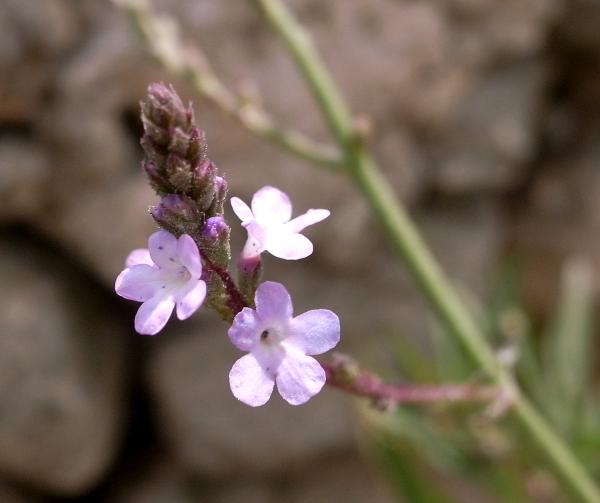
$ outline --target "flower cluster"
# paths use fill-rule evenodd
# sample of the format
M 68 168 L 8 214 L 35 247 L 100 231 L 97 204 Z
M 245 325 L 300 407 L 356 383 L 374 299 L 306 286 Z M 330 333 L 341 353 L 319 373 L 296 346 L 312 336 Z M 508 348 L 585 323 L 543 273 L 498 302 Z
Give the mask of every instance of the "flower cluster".
M 141 142 L 145 152 L 143 166 L 150 183 L 162 200 L 149 211 L 161 229 L 150 236 L 147 249 L 136 249 L 126 259 L 126 267 L 116 278 L 115 291 L 122 297 L 142 303 L 135 317 L 135 329 L 139 334 L 154 335 L 164 328 L 174 309 L 179 320 L 185 320 L 205 303 L 231 324 L 228 334 L 232 343 L 247 354 L 236 361 L 230 372 L 230 386 L 235 397 L 251 406 L 260 406 L 268 401 L 276 384 L 280 395 L 293 406 L 304 403 L 321 390 L 327 378 L 322 366 L 312 357 L 332 349 L 340 339 L 340 321 L 333 312 L 323 309 L 312 310 L 294 317 L 290 295 L 282 284 L 273 282 L 259 283 L 262 271 L 261 254 L 265 252 L 282 259 L 299 260 L 313 253 L 313 243 L 301 233 L 306 227 L 324 220 L 331 213 L 325 209 L 312 209 L 292 219 L 292 207 L 289 197 L 276 187 L 266 186 L 255 193 L 249 206 L 237 197 L 231 198 L 231 206 L 249 236 L 237 263 L 238 277 L 236 282 L 230 274 L 230 228 L 224 216 L 224 205 L 227 195 L 227 182 L 208 157 L 204 133 L 195 126 L 192 107 L 184 105 L 172 87 L 152 83 L 148 90 L 148 98 L 142 105 L 142 121 L 145 131 Z

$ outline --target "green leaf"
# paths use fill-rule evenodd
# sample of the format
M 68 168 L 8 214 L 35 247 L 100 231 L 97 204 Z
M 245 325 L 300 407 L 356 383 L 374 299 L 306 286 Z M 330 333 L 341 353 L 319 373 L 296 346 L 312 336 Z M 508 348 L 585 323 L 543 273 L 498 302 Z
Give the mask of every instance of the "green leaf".
M 550 415 L 557 427 L 567 435 L 572 435 L 577 421 L 580 417 L 583 397 L 590 379 L 591 367 L 590 357 L 593 352 L 591 346 L 594 321 L 594 294 L 592 280 L 592 272 L 589 264 L 578 260 L 570 260 L 564 267 L 562 274 L 560 298 L 553 319 L 542 341 L 542 360 L 545 379 L 551 406 Z

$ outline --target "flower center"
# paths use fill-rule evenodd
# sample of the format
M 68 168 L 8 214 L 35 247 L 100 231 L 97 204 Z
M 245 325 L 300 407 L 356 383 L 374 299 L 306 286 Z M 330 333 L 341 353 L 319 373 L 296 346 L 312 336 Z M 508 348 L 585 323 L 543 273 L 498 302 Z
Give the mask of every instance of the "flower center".
M 189 280 L 191 279 L 191 275 L 187 268 L 182 266 L 176 271 L 176 277 L 178 282 L 185 283 Z
M 260 335 L 260 339 L 261 343 L 266 344 L 264 345 L 272 346 L 280 342 L 283 338 L 280 332 L 273 328 L 268 328 L 263 330 Z

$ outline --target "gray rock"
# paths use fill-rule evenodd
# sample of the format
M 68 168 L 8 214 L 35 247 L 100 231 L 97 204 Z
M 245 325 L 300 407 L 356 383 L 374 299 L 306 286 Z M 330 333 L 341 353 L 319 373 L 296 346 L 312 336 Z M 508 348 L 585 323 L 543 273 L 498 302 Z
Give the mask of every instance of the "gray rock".
M 0 119 L 11 121 L 31 120 L 35 114 L 39 111 L 44 91 L 49 86 L 61 53 L 67 50 L 74 42 L 79 32 L 75 17 L 75 13 L 64 0 L 50 0 L 39 3 L 24 3 L 17 0 L 4 0 L 0 6 L 0 32 L 2 36 L 0 49 Z
M 105 299 L 97 293 L 85 278 L 81 278 L 59 261 L 46 255 L 28 242 L 12 242 L 4 235 L 0 243 L 0 275 L 3 285 L 3 297 L 0 307 L 0 364 L 2 375 L 0 386 L 0 472 L 7 476 L 55 494 L 78 494 L 94 485 L 111 464 L 118 445 L 123 415 L 123 380 L 124 334 L 107 310 Z
M 0 222 L 24 221 L 34 215 L 44 206 L 49 170 L 46 154 L 36 142 L 8 136 L 0 139 L 0 198 L 2 202 L 0 206 Z
M 200 498 L 205 491 L 194 491 L 192 485 L 181 470 L 178 470 L 174 463 L 162 461 L 148 464 L 140 471 L 138 466 L 138 473 L 125 475 L 119 486 L 110 494 L 109 501 L 116 503 L 193 503 L 206 500 Z
M 27 494 L 21 490 L 14 487 L 11 484 L 0 481 L 0 500 L 4 503 L 41 503 L 41 498 Z
M 123 179 L 117 186 L 100 186 L 95 190 L 91 190 L 66 196 L 57 205 L 34 220 L 35 227 L 50 236 L 73 254 L 104 282 L 105 286 L 112 289 L 117 275 L 123 269 L 125 259 L 131 250 L 135 248 L 146 247 L 148 237 L 157 227 L 147 211 L 149 204 L 155 201 L 156 197 L 141 176 Z
M 453 123 L 435 142 L 432 148 L 434 168 L 434 185 L 443 192 L 451 194 L 512 189 L 520 184 L 525 176 L 528 164 L 536 150 L 540 127 L 538 119 L 542 105 L 543 92 L 547 76 L 543 63 L 534 64 L 530 61 L 525 64 L 518 64 L 483 76 L 468 94 L 456 112 Z
M 349 503 L 362 503 L 367 501 L 374 503 L 390 503 L 398 501 L 389 488 L 386 488 L 383 479 L 376 477 L 372 468 L 358 458 L 354 452 L 348 452 L 347 454 L 331 458 L 326 458 L 317 462 L 304 472 L 288 482 L 288 490 L 282 491 L 276 500 L 288 503 L 316 502 Z
M 525 281 L 529 302 L 539 310 L 548 310 L 554 305 L 561 267 L 568 258 L 581 257 L 590 261 L 594 269 L 596 280 L 600 279 L 600 267 L 596 258 L 600 255 L 600 205 L 598 197 L 600 190 L 600 150 L 598 146 L 598 133 L 590 135 L 578 149 L 562 160 L 548 163 L 532 185 L 515 227 L 514 243 L 517 253 L 523 257 L 527 265 Z

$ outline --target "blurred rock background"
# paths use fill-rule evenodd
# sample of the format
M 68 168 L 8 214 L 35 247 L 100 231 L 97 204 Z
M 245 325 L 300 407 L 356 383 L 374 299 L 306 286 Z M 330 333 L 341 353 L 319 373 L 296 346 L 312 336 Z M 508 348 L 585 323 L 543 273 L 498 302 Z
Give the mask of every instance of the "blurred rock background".
M 293 409 L 278 399 L 256 411 L 239 404 L 228 391 L 227 372 L 238 354 L 224 336 L 226 326 L 206 311 L 189 323 L 174 323 L 157 338 L 135 336 L 131 317 L 137 307 L 112 295 L 112 284 L 129 250 L 143 245 L 154 226 L 145 209 L 155 198 L 140 171 L 138 103 L 150 80 L 172 81 L 184 97 L 195 101 L 198 124 L 207 131 L 210 156 L 229 177 L 231 193 L 248 199 L 255 190 L 268 182 L 288 192 L 298 208 L 331 207 L 332 218 L 310 231 L 318 252 L 300 264 L 284 264 L 267 258 L 267 277 L 284 281 L 292 293 L 298 313 L 317 306 L 335 310 L 343 320 L 343 350 L 362 354 L 365 362 L 394 372 L 387 344 L 390 336 L 425 337 L 430 319 L 417 292 L 393 257 L 366 207 L 347 179 L 313 169 L 255 138 L 155 65 L 148 57 L 123 14 L 104 0 L 1 0 L 0 5 L 0 301 L 0 501 L 233 502 L 392 501 L 378 476 L 357 456 L 350 402 L 328 389 L 304 407 Z M 559 263 L 573 252 L 589 256 L 600 271 L 600 5 L 594 0 L 294 0 L 289 2 L 312 33 L 355 112 L 371 117 L 375 125 L 372 146 L 400 197 L 408 204 L 444 265 L 458 284 L 484 296 L 502 259 L 515 253 L 527 266 L 527 295 L 533 311 L 543 313 L 553 303 Z M 233 86 L 253 80 L 279 121 L 325 141 L 323 122 L 284 50 L 248 2 L 208 0 L 160 0 L 155 5 L 179 18 L 185 35 L 203 48 L 224 80 Z

